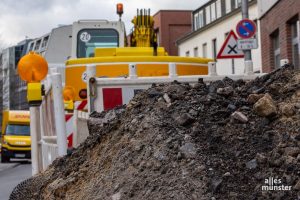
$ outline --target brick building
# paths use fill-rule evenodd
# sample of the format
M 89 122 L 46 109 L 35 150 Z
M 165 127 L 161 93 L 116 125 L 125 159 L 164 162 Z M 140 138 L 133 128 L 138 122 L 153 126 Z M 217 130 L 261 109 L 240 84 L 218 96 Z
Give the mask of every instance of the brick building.
M 299 62 L 299 28 L 300 6 L 300 0 L 279 0 L 275 1 L 273 0 L 271 7 L 266 10 L 260 17 L 261 26 L 261 38 L 262 66 L 263 72 L 268 72 L 276 68 L 280 67 L 280 59 L 287 59 L 294 64 L 296 68 L 300 69 Z
M 157 31 L 158 29 L 158 45 L 164 47 L 168 53 L 170 55 L 174 55 L 172 56 L 178 55 L 178 49 L 176 45 L 176 40 L 188 33 L 191 32 L 192 28 L 191 23 L 192 25 L 191 15 L 192 11 L 182 10 L 160 10 L 153 16 L 154 18 L 154 26 Z

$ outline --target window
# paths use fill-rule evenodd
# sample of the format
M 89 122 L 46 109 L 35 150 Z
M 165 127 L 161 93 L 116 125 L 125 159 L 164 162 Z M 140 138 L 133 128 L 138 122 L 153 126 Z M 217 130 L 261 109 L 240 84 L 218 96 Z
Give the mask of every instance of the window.
M 237 8 L 241 7 L 241 0 L 235 0 L 234 5 L 235 3 L 235 8 Z
M 41 42 L 41 40 L 38 40 L 36 43 L 34 50 L 36 51 L 39 50 Z
M 204 43 L 202 46 L 202 55 L 205 59 L 207 56 L 207 43 Z
M 217 53 L 217 41 L 218 40 L 214 39 L 212 41 L 212 54 L 214 59 L 216 59 Z
M 210 5 L 211 9 L 211 21 L 214 21 L 216 18 L 216 5 L 217 4 L 213 3 Z
M 226 14 L 230 12 L 231 10 L 231 0 L 226 0 L 225 4 L 226 10 Z
M 44 37 L 42 44 L 41 48 L 42 46 L 42 48 L 46 47 L 47 44 L 49 39 L 49 36 L 45 36 L 47 37 Z
M 194 50 L 194 57 L 198 57 L 198 47 L 195 47 Z
M 198 30 L 198 29 L 203 27 L 204 25 L 204 17 L 203 10 L 199 11 L 199 12 L 194 14 L 194 30 Z
M 207 6 L 205 9 L 206 13 L 206 24 L 209 24 L 211 21 L 210 6 Z
M 116 47 L 120 46 L 119 45 L 119 36 L 117 31 L 113 29 L 82 29 L 82 30 L 78 32 L 77 39 L 77 57 L 80 58 L 89 57 L 93 57 L 95 48 Z
M 16 125 L 11 124 L 7 125 L 5 133 L 7 135 L 24 136 L 29 136 L 30 134 L 30 126 L 28 125 Z
M 190 56 L 190 52 L 188 50 L 186 53 L 186 57 L 189 57 Z
M 292 23 L 291 24 L 291 28 L 292 44 L 292 55 L 293 63 L 295 66 L 295 68 L 299 68 L 299 22 L 298 20 Z
M 275 68 L 279 68 L 280 66 L 280 51 L 279 36 L 279 32 L 278 30 L 276 31 L 271 35 L 272 47 L 273 52 L 274 64 Z
M 221 0 L 217 0 L 216 3 L 216 10 L 217 16 L 215 17 L 220 18 L 222 15 L 221 2 Z
M 200 28 L 204 26 L 204 16 L 203 11 L 202 9 L 199 13 L 199 26 Z
M 194 30 L 200 29 L 199 28 L 199 24 L 200 26 L 199 21 L 199 15 L 197 12 L 194 16 Z

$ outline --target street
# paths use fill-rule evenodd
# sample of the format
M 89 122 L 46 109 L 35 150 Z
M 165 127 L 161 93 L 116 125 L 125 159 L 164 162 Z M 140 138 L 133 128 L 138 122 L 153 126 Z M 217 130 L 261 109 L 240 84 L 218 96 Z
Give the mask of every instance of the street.
M 12 163 L 4 164 L 0 163 L 0 200 L 8 200 L 10 194 L 16 185 L 22 181 L 30 177 L 31 177 L 32 170 L 31 167 L 31 163 L 29 162 L 24 161 L 19 163 L 14 161 Z

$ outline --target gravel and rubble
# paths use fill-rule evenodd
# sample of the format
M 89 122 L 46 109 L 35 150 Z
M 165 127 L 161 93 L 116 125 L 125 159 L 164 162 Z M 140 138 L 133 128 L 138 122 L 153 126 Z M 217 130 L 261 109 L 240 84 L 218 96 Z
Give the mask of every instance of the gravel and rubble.
M 103 113 L 92 113 L 88 124 L 91 136 L 70 154 L 62 158 L 58 158 L 47 170 L 23 182 L 14 189 L 10 199 L 16 200 L 33 199 L 103 199 L 121 200 L 132 199 L 158 199 L 233 200 L 300 199 L 300 72 L 293 70 L 290 65 L 249 82 L 241 80 L 235 81 L 228 78 L 208 84 L 203 83 L 201 79 L 194 85 L 176 82 L 168 84 L 156 84 L 146 91 L 138 94 L 127 105 Z M 280 185 L 291 186 L 291 190 L 285 191 L 263 191 L 261 187 L 269 185 L 265 181 L 270 178 L 280 179 Z

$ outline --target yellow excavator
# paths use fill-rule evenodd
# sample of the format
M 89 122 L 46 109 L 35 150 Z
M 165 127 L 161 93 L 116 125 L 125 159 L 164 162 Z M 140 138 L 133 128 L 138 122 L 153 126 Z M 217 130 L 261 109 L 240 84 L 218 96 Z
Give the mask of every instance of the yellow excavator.
M 117 4 L 117 13 L 120 17 L 120 20 L 115 22 L 107 21 L 95 21 L 87 23 L 83 26 L 82 22 L 73 23 L 72 46 L 72 58 L 66 61 L 65 83 L 66 87 L 64 94 L 65 100 L 72 101 L 84 101 L 87 95 L 86 88 L 86 66 L 91 64 L 96 65 L 96 77 L 113 77 L 128 76 L 128 65 L 132 63 L 136 64 L 137 72 L 137 77 L 164 76 L 168 75 L 168 67 L 171 62 L 177 66 L 177 75 L 204 75 L 208 74 L 208 63 L 211 59 L 189 57 L 169 56 L 163 47 L 157 46 L 157 35 L 154 29 L 154 20 L 150 13 L 149 9 L 137 10 L 137 14 L 132 21 L 134 25 L 133 30 L 127 39 L 125 31 L 125 26 L 121 19 L 123 12 L 123 4 Z

